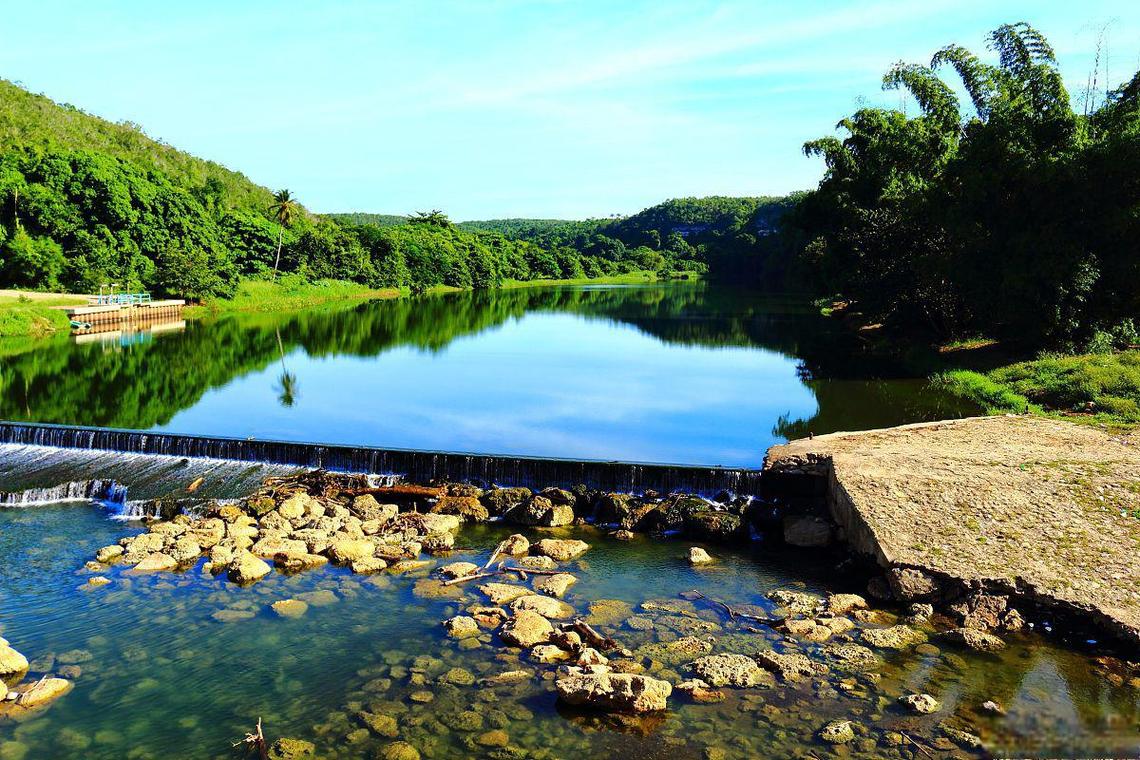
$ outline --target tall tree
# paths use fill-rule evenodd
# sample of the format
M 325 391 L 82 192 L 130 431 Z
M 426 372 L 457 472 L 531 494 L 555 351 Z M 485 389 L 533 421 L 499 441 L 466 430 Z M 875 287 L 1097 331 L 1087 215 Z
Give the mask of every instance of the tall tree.
M 299 204 L 288 189 L 283 189 L 274 194 L 274 202 L 269 209 L 274 216 L 279 226 L 279 236 L 272 280 L 275 281 L 278 271 L 283 243 L 284 232 L 287 227 L 291 226 L 293 221 L 299 210 Z

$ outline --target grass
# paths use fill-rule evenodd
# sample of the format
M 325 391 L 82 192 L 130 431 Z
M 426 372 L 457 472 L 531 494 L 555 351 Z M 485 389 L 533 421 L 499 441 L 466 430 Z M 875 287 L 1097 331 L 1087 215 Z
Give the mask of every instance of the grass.
M 557 285 L 625 284 L 637 284 L 654 283 L 662 280 L 657 273 L 652 271 L 636 271 L 625 274 L 593 278 L 555 279 L 543 279 L 519 281 L 515 280 L 507 280 L 502 287 L 508 289 Z M 694 275 L 693 279 L 700 279 Z
M 0 296 L 0 338 L 13 338 L 42 337 L 69 329 L 69 321 L 65 313 L 61 310 L 49 308 L 50 306 L 83 303 L 86 299 L 66 296 L 38 296 L 33 299 L 18 295 Z
M 191 318 L 213 314 L 233 312 L 273 312 L 294 311 L 337 301 L 362 300 L 399 297 L 402 293 L 399 289 L 374 289 L 354 283 L 334 280 L 322 280 L 310 282 L 294 276 L 286 275 L 273 282 L 258 280 L 247 280 L 240 283 L 234 296 L 229 299 L 209 299 L 199 306 L 186 307 L 184 315 Z
M 1075 415 L 1088 420 L 1116 425 L 1132 426 L 1140 423 L 1140 350 L 1130 350 L 1111 354 L 1051 355 L 994 369 L 986 373 L 964 370 L 955 370 L 935 375 L 934 382 L 950 392 L 979 404 L 989 414 L 1030 411 L 1071 417 Z

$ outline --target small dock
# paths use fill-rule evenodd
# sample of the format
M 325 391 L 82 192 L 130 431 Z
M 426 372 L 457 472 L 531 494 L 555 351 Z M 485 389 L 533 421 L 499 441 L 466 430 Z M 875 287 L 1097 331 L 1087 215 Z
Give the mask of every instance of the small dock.
M 76 332 L 99 332 L 111 329 L 117 329 L 122 323 L 171 321 L 180 319 L 186 301 L 180 299 L 152 300 L 145 293 L 132 296 L 117 296 L 113 299 L 106 297 L 94 297 L 87 305 L 56 307 L 63 310 L 72 322 L 82 326 L 75 328 Z

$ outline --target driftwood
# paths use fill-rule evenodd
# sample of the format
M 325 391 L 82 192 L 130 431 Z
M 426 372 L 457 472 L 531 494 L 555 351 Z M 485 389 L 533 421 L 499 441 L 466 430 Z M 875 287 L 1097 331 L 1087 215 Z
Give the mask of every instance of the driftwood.
M 509 539 L 505 539 L 500 542 L 490 556 L 483 568 L 485 570 L 491 566 L 498 555 L 504 547 Z
M 572 622 L 561 624 L 562 631 L 573 631 L 579 634 L 588 645 L 600 651 L 607 651 L 611 649 L 615 649 L 619 647 L 618 643 L 613 639 L 600 633 L 581 618 L 575 618 Z
M 505 559 L 498 567 L 492 570 L 486 569 L 482 571 L 450 580 L 444 581 L 442 585 L 449 586 L 473 580 L 500 576 L 511 573 L 517 574 L 525 581 L 527 578 L 527 574 L 542 575 L 556 575 L 565 571 L 543 570 L 535 570 L 505 565 Z
M 261 717 L 259 717 L 257 723 L 255 733 L 247 733 L 245 737 L 232 745 L 234 748 L 245 745 L 248 749 L 257 749 L 259 760 L 268 760 L 268 746 L 263 733 Z
M 727 615 L 729 619 L 734 621 L 738 618 L 742 620 L 746 620 L 762 624 L 771 627 L 781 623 L 779 619 L 762 617 L 741 612 L 722 601 L 707 596 L 696 590 L 682 593 L 683 598 L 690 598 L 701 599 L 722 610 Z
M 189 484 L 186 489 L 186 493 L 193 493 L 197 491 L 205 481 L 205 477 L 199 477 Z
M 450 580 L 444 581 L 441 585 L 449 586 L 474 580 L 498 576 L 502 574 L 502 570 L 494 570 L 492 571 L 480 572 L 465 576 L 458 577 Z
M 910 735 L 905 732 L 900 732 L 903 737 L 905 738 L 927 757 L 933 759 L 933 754 L 926 748 L 913 739 Z

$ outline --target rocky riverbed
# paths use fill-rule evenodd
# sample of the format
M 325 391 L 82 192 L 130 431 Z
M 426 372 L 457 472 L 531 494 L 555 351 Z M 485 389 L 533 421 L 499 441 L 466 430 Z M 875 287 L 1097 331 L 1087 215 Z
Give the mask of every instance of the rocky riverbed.
M 1052 709 L 1026 711 L 1025 697 L 1008 683 L 1039 657 L 1044 644 L 1020 628 L 1007 606 L 991 631 L 923 604 L 885 604 L 861 591 L 866 579 L 853 572 L 840 584 L 757 583 L 739 549 L 763 506 L 748 500 L 623 495 L 560 490 L 478 489 L 465 485 L 371 489 L 363 479 L 316 473 L 268 482 L 264 491 L 238 503 L 206 505 L 198 516 L 178 515 L 101 548 L 82 572 L 85 595 L 122 605 L 153 596 L 174 604 L 150 619 L 150 626 L 180 625 L 180 651 L 198 651 L 199 671 L 212 674 L 231 651 L 252 663 L 288 646 L 279 630 L 302 641 L 322 630 L 327 642 L 319 656 L 355 658 L 352 673 L 282 684 L 296 698 L 335 690 L 323 718 L 281 703 L 240 708 L 246 729 L 263 716 L 273 757 L 453 757 L 561 757 L 609 751 L 676 757 L 815 756 L 885 757 L 980 756 L 1003 747 L 1051 746 Z M 1108 695 L 1119 719 L 1136 726 L 1140 675 L 1133 664 L 1109 657 L 1092 660 L 1073 653 L 1062 659 L 1084 662 L 1089 682 Z M 84 662 L 75 684 L 99 677 L 101 701 L 119 671 L 153 658 L 156 675 L 168 667 L 161 652 L 132 651 L 124 665 L 104 664 L 96 653 L 65 654 L 31 668 L 31 678 L 54 677 L 76 656 Z M 668 543 L 641 536 L 639 530 L 685 538 Z M 205 658 L 195 634 L 222 650 Z M 396 634 L 402 615 L 413 639 Z M 67 712 L 69 696 L 47 714 Z

